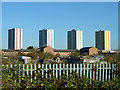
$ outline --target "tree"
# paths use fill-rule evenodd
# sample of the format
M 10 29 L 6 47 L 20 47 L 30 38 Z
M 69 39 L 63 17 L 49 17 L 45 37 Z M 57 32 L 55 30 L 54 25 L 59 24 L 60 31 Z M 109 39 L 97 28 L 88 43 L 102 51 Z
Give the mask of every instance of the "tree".
M 31 49 L 34 50 L 36 49 L 32 46 L 28 46 L 30 47 L 27 47 L 27 49 Z

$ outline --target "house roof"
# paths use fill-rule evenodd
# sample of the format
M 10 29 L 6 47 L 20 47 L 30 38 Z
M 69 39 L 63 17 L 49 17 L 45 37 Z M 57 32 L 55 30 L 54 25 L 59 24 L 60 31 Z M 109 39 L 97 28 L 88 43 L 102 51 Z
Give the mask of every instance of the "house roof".
M 76 52 L 76 50 L 71 50 L 67 49 L 63 50 L 59 49 L 54 49 L 54 52 Z
M 2 51 L 7 52 L 33 52 L 35 50 L 30 49 L 26 49 L 22 50 L 24 49 L 19 50 L 9 49 L 2 49 Z
M 93 47 L 91 47 L 84 47 L 81 49 L 89 49 Z
M 82 47 L 84 48 L 80 49 L 80 52 L 88 52 L 90 48 L 93 48 L 91 47 Z

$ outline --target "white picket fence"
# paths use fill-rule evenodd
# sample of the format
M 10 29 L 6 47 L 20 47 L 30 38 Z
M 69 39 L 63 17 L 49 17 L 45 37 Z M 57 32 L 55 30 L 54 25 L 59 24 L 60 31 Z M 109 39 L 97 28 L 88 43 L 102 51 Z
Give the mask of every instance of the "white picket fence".
M 42 78 L 48 78 L 55 77 L 57 78 L 63 76 L 61 75 L 66 75 L 67 77 L 72 75 L 76 72 L 79 77 L 83 77 L 81 76 L 85 75 L 89 78 L 101 81 L 109 81 L 117 76 L 115 73 L 117 65 L 118 64 L 105 63 L 101 64 L 27 64 L 11 65 L 13 64 L 9 65 L 1 65 L 4 67 L 9 68 L 13 68 L 17 67 L 19 68 L 14 71 L 16 75 L 18 73 L 24 77 L 25 75 L 29 77 L 31 77 L 31 83 L 33 79 Z M 36 75 L 39 71 L 41 74 L 41 76 L 36 77 Z M 22 71 L 22 75 L 21 73 Z M 20 78 L 19 80 L 21 80 Z

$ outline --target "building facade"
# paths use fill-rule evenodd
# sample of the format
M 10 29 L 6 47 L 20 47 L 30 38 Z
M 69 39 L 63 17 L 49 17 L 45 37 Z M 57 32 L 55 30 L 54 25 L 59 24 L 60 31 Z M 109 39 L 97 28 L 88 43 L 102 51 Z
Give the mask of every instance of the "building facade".
M 95 34 L 95 45 L 97 49 L 98 47 L 98 50 L 102 50 L 109 51 L 111 50 L 111 44 L 110 35 L 110 31 L 109 31 L 99 30 L 101 31 L 96 31 Z
M 39 33 L 39 47 L 45 46 L 49 46 L 53 48 L 54 48 L 54 30 L 52 29 L 42 29 L 44 30 L 40 30 Z
M 68 31 L 68 35 L 67 33 L 68 37 L 68 41 L 67 43 L 68 45 L 67 44 L 68 49 L 78 49 L 78 50 L 82 48 L 83 46 L 83 32 L 81 30 L 77 30 L 73 29 L 72 31 Z
M 8 32 L 8 49 L 22 49 L 22 29 L 16 28 L 12 28 L 14 29 L 9 29 Z
M 68 56 L 72 53 L 76 52 L 76 50 L 69 50 L 63 49 L 65 50 L 55 49 L 49 46 L 43 46 L 37 49 L 37 53 L 41 52 L 48 53 L 49 52 L 53 54 L 53 55 L 60 54 L 60 56 Z
M 82 47 L 84 48 L 80 49 L 80 54 L 82 55 L 86 55 L 84 56 L 89 55 L 98 55 L 98 49 L 94 47 Z

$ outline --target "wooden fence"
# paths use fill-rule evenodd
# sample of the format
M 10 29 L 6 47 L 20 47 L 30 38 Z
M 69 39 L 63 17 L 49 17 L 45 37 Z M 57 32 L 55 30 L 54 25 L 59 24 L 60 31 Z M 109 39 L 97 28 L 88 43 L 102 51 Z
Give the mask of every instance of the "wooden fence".
M 2 67 L 5 67 L 7 69 L 13 68 L 16 75 L 18 72 L 20 76 L 21 74 L 24 78 L 25 75 L 29 77 L 31 77 L 31 83 L 33 79 L 42 78 L 48 78 L 55 77 L 57 78 L 63 76 L 61 75 L 66 75 L 68 78 L 69 74 L 71 77 L 75 72 L 79 77 L 83 77 L 81 76 L 85 75 L 89 78 L 94 79 L 100 81 L 110 81 L 110 80 L 115 78 L 117 75 L 115 73 L 117 69 L 117 64 L 105 63 L 101 64 L 25 64 L 11 65 L 13 64 L 9 65 L 2 65 Z M 41 75 L 37 77 L 36 78 L 36 74 L 39 74 L 37 73 L 41 73 Z M 19 67 L 16 69 L 14 68 Z

